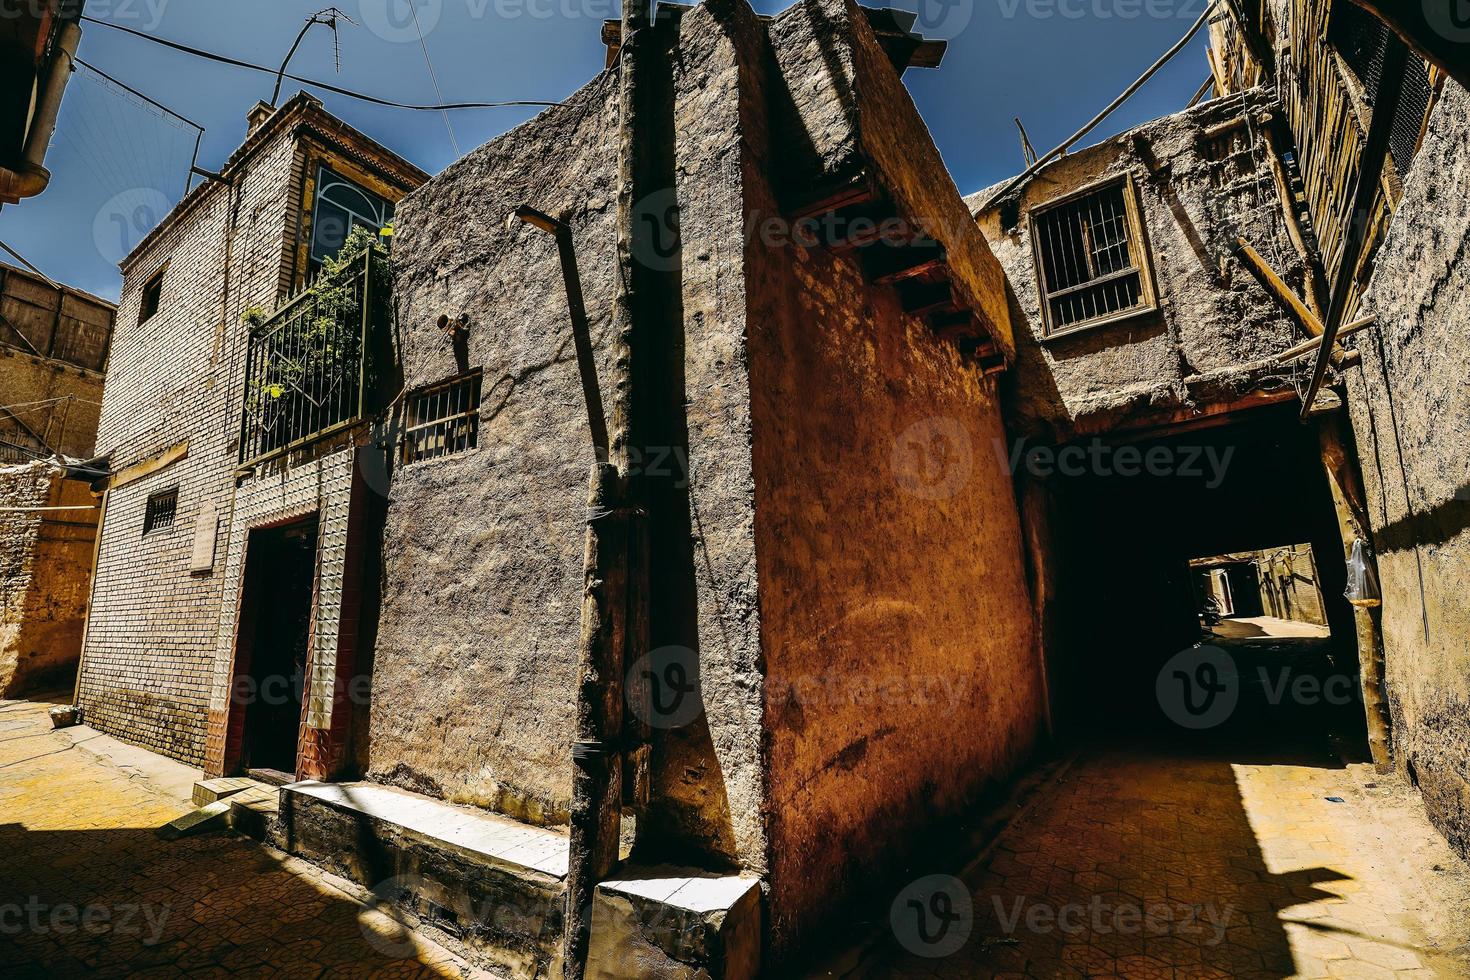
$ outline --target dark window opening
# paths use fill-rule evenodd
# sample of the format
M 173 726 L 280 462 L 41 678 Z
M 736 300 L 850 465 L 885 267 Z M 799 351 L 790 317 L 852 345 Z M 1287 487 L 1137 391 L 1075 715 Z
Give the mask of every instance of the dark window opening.
M 1151 286 L 1146 277 L 1134 201 L 1128 180 L 1121 180 L 1050 207 L 1033 216 L 1036 261 L 1040 277 L 1047 334 L 1078 327 L 1153 307 Z
M 475 448 L 478 443 L 479 410 L 481 399 L 481 375 L 478 371 L 438 384 L 413 395 L 409 401 L 402 447 L 402 461 L 406 463 L 440 457 Z
M 161 269 L 143 285 L 140 303 L 139 323 L 145 322 L 155 315 L 160 309 L 162 287 L 165 270 Z
M 177 487 L 150 495 L 146 505 L 143 533 L 147 534 L 156 530 L 171 528 L 174 524 L 177 505 Z
M 392 221 L 395 210 L 394 204 L 323 166 L 318 169 L 312 219 L 309 278 L 314 278 L 325 260 L 336 257 L 353 227 L 364 227 L 376 234 Z

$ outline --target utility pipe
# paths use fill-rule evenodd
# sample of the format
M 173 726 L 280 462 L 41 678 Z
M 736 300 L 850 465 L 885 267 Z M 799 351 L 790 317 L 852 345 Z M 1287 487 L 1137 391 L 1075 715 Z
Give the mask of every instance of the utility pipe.
M 41 98 L 33 116 L 23 153 L 21 171 L 0 167 L 0 200 L 13 202 L 40 194 L 49 185 L 50 175 L 43 164 L 55 127 L 64 91 L 68 81 L 81 33 L 78 23 L 72 20 L 60 28 L 56 44 L 56 50 Z

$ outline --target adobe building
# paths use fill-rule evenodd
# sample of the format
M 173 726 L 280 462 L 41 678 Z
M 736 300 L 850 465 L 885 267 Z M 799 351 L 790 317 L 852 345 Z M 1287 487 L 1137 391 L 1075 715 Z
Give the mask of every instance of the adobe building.
M 483 962 L 525 977 L 556 970 L 574 776 L 588 468 L 606 456 L 608 424 L 624 404 L 613 312 L 619 268 L 614 227 L 619 74 L 608 70 L 557 106 L 472 153 L 431 181 L 301 97 L 266 115 L 215 180 L 195 191 L 130 255 L 99 441 L 111 464 L 79 701 L 90 725 L 222 775 L 286 779 L 270 839 L 371 886 L 395 882 L 394 900 L 434 926 L 464 888 L 515 920 L 462 921 L 456 937 Z M 903 869 L 906 842 L 962 817 L 973 800 L 1017 771 L 1044 736 L 1044 696 L 1012 479 L 987 448 L 1005 435 L 996 383 L 1015 355 L 1003 278 L 898 77 L 908 66 L 936 64 L 944 45 L 909 34 L 910 18 L 837 0 L 808 0 L 771 19 L 734 0 L 662 10 L 649 40 L 676 54 L 672 79 L 653 99 L 660 190 L 637 205 L 662 231 L 639 260 L 655 273 L 657 324 L 635 387 L 651 588 L 645 649 L 628 651 L 628 676 L 675 684 L 628 706 L 630 867 L 597 891 L 590 975 L 743 975 L 788 961 L 861 902 L 866 881 Z M 395 208 L 390 317 L 375 249 L 306 288 L 325 191 L 342 178 L 378 206 L 371 229 Z M 360 317 L 366 334 L 348 350 L 359 388 L 315 353 L 312 325 Z M 556 237 L 507 218 L 527 205 L 569 232 L 575 276 Z M 265 695 L 297 676 L 301 700 Z
M 87 604 L 97 514 L 96 499 L 89 487 L 96 474 L 84 462 L 92 457 L 115 312 L 114 305 L 90 294 L 53 283 L 30 271 L 0 263 L 0 509 L 0 696 L 9 697 L 44 689 L 69 689 L 73 686 Z
M 1268 90 L 1252 89 L 1167 116 L 1053 161 L 1015 187 L 1012 182 L 967 197 L 992 250 L 1006 271 L 1018 351 L 1017 368 L 1005 387 L 1007 414 L 1016 441 L 1005 449 L 1017 474 L 1056 727 L 1074 733 L 1130 704 L 1143 714 L 1158 714 L 1153 679 L 1170 658 L 1199 639 L 1200 598 L 1191 566 L 1202 558 L 1310 544 L 1320 568 L 1320 587 L 1345 670 L 1357 673 L 1356 628 L 1343 593 L 1351 531 L 1341 526 L 1335 482 L 1323 461 L 1323 440 L 1337 438 L 1332 418 L 1299 424 L 1300 347 L 1312 347 L 1316 285 L 1312 240 L 1293 193 L 1294 175 L 1283 158 L 1281 109 Z
M 1378 648 L 1370 673 L 1383 692 L 1388 761 L 1418 786 L 1431 819 L 1461 854 L 1470 855 L 1470 651 L 1466 643 L 1465 564 L 1470 555 L 1470 462 L 1463 451 L 1470 412 L 1463 380 L 1470 355 L 1463 328 L 1470 301 L 1463 261 L 1470 238 L 1470 100 L 1463 46 L 1408 9 L 1376 4 L 1391 25 L 1350 2 L 1274 0 L 1254 4 L 1246 28 L 1229 22 L 1212 25 L 1212 43 L 1222 92 L 1258 82 L 1280 91 L 1303 180 L 1303 199 L 1319 242 L 1325 285 L 1342 293 L 1340 321 L 1372 316 L 1375 323 L 1355 340 L 1361 360 L 1335 389 L 1351 427 L 1349 450 L 1363 483 L 1351 499 L 1351 516 L 1360 536 L 1370 544 L 1382 594 L 1380 607 L 1359 611 L 1359 623 Z M 1359 186 L 1368 188 L 1365 200 L 1354 199 Z

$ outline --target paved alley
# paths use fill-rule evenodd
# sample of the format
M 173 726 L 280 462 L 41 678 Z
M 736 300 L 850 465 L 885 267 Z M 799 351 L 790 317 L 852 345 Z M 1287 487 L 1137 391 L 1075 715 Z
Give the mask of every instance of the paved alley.
M 1162 737 L 1087 750 L 1036 798 L 965 877 L 965 888 L 940 874 L 920 879 L 894 899 L 887 938 L 865 963 L 863 976 L 1040 978 L 1063 977 L 1189 978 L 1462 978 L 1470 975 L 1469 872 L 1428 823 L 1413 790 L 1365 765 L 1344 766 L 1326 752 L 1182 746 Z
M 0 912 L 0 975 L 7 977 L 112 977 L 116 976 L 457 977 L 475 974 L 447 951 L 408 931 L 387 916 L 361 905 L 348 883 L 231 833 L 218 832 L 171 842 L 158 839 L 153 830 L 190 809 L 189 802 L 86 750 L 85 740 L 106 738 L 84 728 L 52 732 L 45 703 L 0 701 Z

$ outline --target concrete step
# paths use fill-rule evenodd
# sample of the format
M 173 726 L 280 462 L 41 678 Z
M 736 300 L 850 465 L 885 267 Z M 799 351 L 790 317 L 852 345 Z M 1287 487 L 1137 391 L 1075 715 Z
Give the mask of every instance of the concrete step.
M 254 780 L 244 777 L 221 777 L 195 782 L 191 798 L 196 806 L 203 806 L 260 785 Z
M 414 923 L 431 926 L 448 935 L 478 966 L 523 980 L 560 975 L 560 951 L 568 841 L 563 833 L 391 787 L 363 782 L 332 784 L 309 781 L 284 786 L 280 793 L 280 816 L 269 843 L 363 885 Z M 760 954 L 759 883 L 755 878 L 713 875 L 684 868 L 622 869 L 616 880 L 602 883 L 595 894 L 589 975 L 608 979 L 701 976 L 737 980 L 756 975 Z
M 222 800 L 209 803 L 177 818 L 157 830 L 157 835 L 164 840 L 174 840 L 187 836 L 226 828 L 230 806 L 228 802 Z
M 280 790 L 273 786 L 257 786 L 228 797 L 229 808 L 228 825 L 236 831 L 260 841 L 267 840 L 279 815 L 280 806 L 279 802 Z

